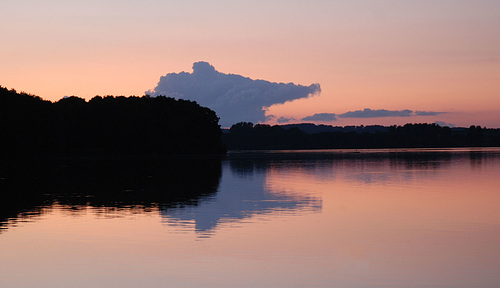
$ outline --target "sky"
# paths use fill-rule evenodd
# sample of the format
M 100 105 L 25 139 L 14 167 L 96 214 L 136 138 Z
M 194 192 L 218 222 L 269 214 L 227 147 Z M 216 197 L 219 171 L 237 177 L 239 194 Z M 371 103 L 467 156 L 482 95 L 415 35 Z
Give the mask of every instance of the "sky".
M 97 95 L 124 95 L 165 94 L 204 103 L 217 112 L 224 127 L 236 121 L 276 124 L 308 122 L 335 125 L 401 125 L 407 123 L 436 123 L 465 127 L 476 125 L 500 129 L 500 0 L 429 0 L 411 1 L 381 0 L 290 0 L 242 1 L 214 0 L 99 0 L 76 1 L 72 0 L 0 0 L 0 32 L 2 36 L 0 47 L 0 86 L 33 94 L 52 101 L 71 95 L 89 99 Z M 206 79 L 218 79 L 216 83 Z M 201 86 L 199 79 L 206 80 Z

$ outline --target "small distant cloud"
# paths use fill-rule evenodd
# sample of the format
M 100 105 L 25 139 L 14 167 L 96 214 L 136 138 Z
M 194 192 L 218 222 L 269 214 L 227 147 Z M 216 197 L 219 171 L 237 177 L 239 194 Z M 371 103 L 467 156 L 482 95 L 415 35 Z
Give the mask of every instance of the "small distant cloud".
M 437 121 L 434 123 L 442 127 L 451 127 L 451 128 L 456 126 L 455 124 L 443 122 L 441 121 Z
M 386 110 L 384 109 L 374 110 L 367 108 L 363 109 L 365 110 L 361 110 L 351 111 L 341 114 L 338 115 L 338 117 L 343 118 L 365 118 L 386 117 L 406 117 L 413 116 L 413 111 L 411 110 Z
M 296 119 L 292 117 L 290 118 L 285 117 L 281 117 L 277 119 L 277 122 L 280 123 L 290 123 L 288 122 L 292 121 Z
M 337 119 L 337 117 L 335 113 L 318 113 L 311 116 L 308 116 L 301 119 L 301 120 L 308 121 L 326 121 L 324 122 L 336 121 Z
M 270 115 L 266 115 L 265 120 L 266 121 L 271 121 L 277 118 L 275 115 L 269 114 Z
M 152 97 L 160 95 L 191 100 L 214 110 L 220 118 L 220 124 L 227 127 L 238 122 L 252 122 L 256 123 L 266 121 L 266 108 L 276 104 L 280 104 L 298 99 L 306 98 L 321 93 L 320 84 L 313 84 L 309 86 L 298 85 L 291 83 L 276 83 L 263 80 L 255 80 L 238 75 L 221 73 L 207 62 L 195 62 L 193 66 L 193 72 L 170 73 L 162 77 L 154 89 L 144 92 Z
M 342 114 L 328 113 L 318 113 L 311 116 L 304 117 L 300 120 L 307 121 L 321 121 L 326 122 L 335 121 L 339 118 L 366 118 L 389 117 L 404 117 L 427 116 L 435 116 L 443 114 L 448 112 L 424 111 L 415 111 L 407 109 L 401 110 L 397 110 L 375 109 L 366 108 L 362 110 L 349 111 Z M 288 118 L 281 117 L 278 121 L 280 123 L 285 123 Z M 449 123 L 446 125 L 454 125 Z
M 442 112 L 426 111 L 415 111 L 415 115 L 418 116 L 435 116 L 446 113 L 447 112 Z

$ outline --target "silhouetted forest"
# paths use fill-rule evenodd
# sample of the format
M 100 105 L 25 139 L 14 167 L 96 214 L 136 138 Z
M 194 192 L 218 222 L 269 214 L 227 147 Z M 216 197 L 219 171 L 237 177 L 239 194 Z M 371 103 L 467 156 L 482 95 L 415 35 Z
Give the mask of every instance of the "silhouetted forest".
M 97 96 L 88 101 L 77 97 L 66 97 L 54 103 L 44 100 L 39 97 L 0 87 L 0 156 L 13 158 L 22 157 L 55 157 L 150 156 L 181 154 L 210 154 L 221 153 L 225 151 L 221 141 L 221 130 L 215 112 L 199 105 L 195 102 L 164 97 L 131 97 Z
M 3 159 L 71 157 L 88 157 L 97 158 L 119 156 L 144 156 L 155 157 L 164 155 L 195 154 L 215 154 L 224 153 L 226 148 L 232 150 L 291 149 L 431 148 L 444 147 L 493 147 L 500 146 L 500 129 L 488 129 L 478 126 L 463 128 L 442 127 L 436 124 L 407 124 L 403 126 L 356 126 L 336 127 L 325 125 L 301 124 L 274 126 L 241 122 L 233 125 L 227 133 L 222 134 L 216 113 L 192 101 L 175 99 L 161 96 L 155 97 L 131 97 L 97 96 L 88 101 L 77 97 L 66 97 L 54 103 L 35 96 L 0 87 L 0 155 Z
M 500 129 L 488 129 L 477 126 L 471 126 L 467 128 L 458 128 L 442 127 L 436 124 L 407 124 L 403 126 L 358 126 L 336 127 L 323 125 L 305 124 L 288 125 L 282 126 L 277 125 L 273 126 L 262 124 L 255 125 L 249 122 L 240 122 L 232 126 L 227 133 L 223 133 L 223 141 L 229 150 L 261 150 L 284 149 L 356 149 L 379 148 L 430 148 L 453 147 L 495 147 L 500 146 Z

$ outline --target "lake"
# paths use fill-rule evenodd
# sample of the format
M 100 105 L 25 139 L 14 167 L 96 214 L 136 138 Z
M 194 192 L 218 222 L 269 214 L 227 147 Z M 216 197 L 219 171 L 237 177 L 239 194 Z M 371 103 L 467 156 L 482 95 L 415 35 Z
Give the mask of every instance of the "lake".
M 294 151 L 251 151 L 230 153 L 223 159 L 207 158 L 119 161 L 75 161 L 52 163 L 28 163 L 4 164 L 0 171 L 2 202 L 0 208 L 0 287 L 334 287 L 500 287 L 500 148 L 465 149 L 340 150 Z

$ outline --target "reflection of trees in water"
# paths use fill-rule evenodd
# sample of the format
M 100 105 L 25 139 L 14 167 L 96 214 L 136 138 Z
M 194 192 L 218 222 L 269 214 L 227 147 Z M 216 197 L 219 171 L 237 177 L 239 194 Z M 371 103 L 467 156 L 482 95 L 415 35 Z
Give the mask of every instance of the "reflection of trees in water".
M 239 161 L 230 161 L 230 165 L 231 169 L 232 172 L 239 175 L 243 177 L 246 177 L 253 174 L 258 172 L 263 173 L 268 169 L 272 162 L 263 160 L 253 159 L 243 159 Z
M 437 171 L 444 169 L 458 162 L 469 161 L 472 166 L 478 166 L 482 163 L 500 156 L 500 150 L 496 149 L 466 148 L 459 149 L 383 149 L 361 150 L 329 150 L 291 151 L 284 153 L 277 151 L 255 151 L 247 153 L 238 152 L 229 154 L 232 160 L 231 165 L 238 173 L 247 174 L 251 171 L 273 167 L 286 167 L 293 170 L 293 166 L 315 177 L 325 176 L 330 178 L 339 172 L 343 171 L 348 179 L 366 183 L 401 180 L 408 181 L 418 176 L 437 177 Z
M 393 150 L 377 150 L 369 151 L 357 150 L 312 150 L 307 152 L 301 151 L 295 151 L 288 153 L 269 153 L 263 152 L 241 153 L 231 154 L 232 159 L 237 161 L 232 161 L 231 166 L 234 171 L 246 174 L 250 171 L 261 169 L 265 169 L 274 164 L 280 164 L 287 163 L 291 165 L 309 166 L 315 169 L 317 166 L 344 167 L 352 168 L 357 167 L 380 167 L 389 165 L 395 168 L 401 168 L 410 169 L 414 168 L 431 169 L 437 169 L 453 158 L 464 157 L 468 154 L 445 151 L 423 151 L 403 150 L 399 151 Z
M 451 160 L 455 158 L 461 158 L 460 153 L 456 154 L 449 152 L 445 151 L 441 152 L 409 152 L 397 154 L 393 155 L 393 157 L 389 158 L 390 163 L 389 164 L 390 168 L 394 170 L 435 170 L 440 169 L 446 166 L 450 165 Z
M 470 151 L 469 154 L 469 158 L 470 164 L 472 168 L 477 168 L 484 164 L 483 162 L 484 162 L 488 161 L 488 157 L 485 157 L 484 153 L 482 153 L 479 151 Z
M 376 154 L 371 157 L 357 159 L 352 168 L 352 172 L 346 177 L 358 182 L 369 183 L 391 182 L 400 181 L 411 181 L 418 177 L 438 177 L 438 171 L 450 166 L 453 162 L 464 157 L 459 153 L 455 153 L 448 151 L 400 151 L 396 152 L 392 152 Z
M 197 205 L 200 200 L 216 192 L 218 187 L 221 174 L 221 163 L 219 159 L 177 158 L 179 159 L 150 160 L 77 161 L 5 163 L 0 168 L 0 187 L 1 191 L 0 212 L 0 227 L 20 221 L 32 219 L 48 211 L 55 204 L 69 214 L 83 213 L 89 207 L 99 214 L 116 214 L 121 212 L 132 213 L 146 213 L 152 211 L 157 211 L 159 207 L 171 207 L 179 205 Z

